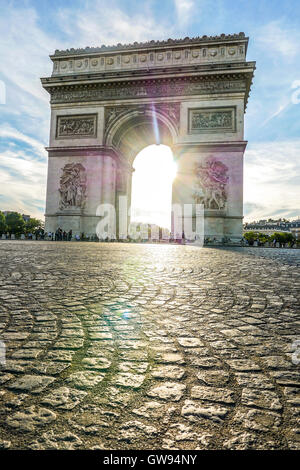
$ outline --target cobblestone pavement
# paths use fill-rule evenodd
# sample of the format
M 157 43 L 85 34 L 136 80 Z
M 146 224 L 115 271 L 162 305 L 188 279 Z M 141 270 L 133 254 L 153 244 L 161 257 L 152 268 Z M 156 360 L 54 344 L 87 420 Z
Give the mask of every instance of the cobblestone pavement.
M 300 339 L 299 326 L 299 278 L 300 250 L 240 248 L 201 248 L 184 246 L 2 241 L 0 245 L 1 254 L 0 337 L 7 347 L 6 365 L 0 366 L 0 448 L 27 449 L 286 449 L 300 449 L 299 368 L 295 341 Z

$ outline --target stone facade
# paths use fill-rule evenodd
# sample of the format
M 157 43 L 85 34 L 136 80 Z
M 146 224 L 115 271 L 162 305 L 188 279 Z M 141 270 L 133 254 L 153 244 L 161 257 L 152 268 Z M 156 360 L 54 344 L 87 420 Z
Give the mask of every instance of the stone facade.
M 224 237 L 237 238 L 242 236 L 243 198 L 243 156 L 246 145 L 244 138 L 244 116 L 256 63 L 246 61 L 248 38 L 241 34 L 162 41 L 63 51 L 57 51 L 51 57 L 53 64 L 53 76 L 42 79 L 42 84 L 51 96 L 51 119 L 46 212 L 46 230 L 55 230 L 59 225 L 66 230 L 72 229 L 74 233 L 95 234 L 98 220 L 97 207 L 102 203 L 114 204 L 118 210 L 119 195 L 127 195 L 130 205 L 132 164 L 137 153 L 146 146 L 155 143 L 170 145 L 178 165 L 178 173 L 173 185 L 173 203 L 182 204 L 200 202 L 205 206 L 205 235 L 220 238 Z M 153 116 L 158 120 L 159 140 L 153 129 Z

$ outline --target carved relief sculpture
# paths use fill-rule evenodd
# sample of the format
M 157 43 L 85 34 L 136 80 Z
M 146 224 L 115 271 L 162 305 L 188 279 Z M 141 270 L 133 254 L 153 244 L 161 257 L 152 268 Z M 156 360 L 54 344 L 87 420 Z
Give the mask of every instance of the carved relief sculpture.
M 226 208 L 227 196 L 227 185 L 229 178 L 227 174 L 228 170 L 227 166 L 221 162 L 216 160 L 212 156 L 203 164 L 197 164 L 195 169 L 197 180 L 194 190 L 193 197 L 197 203 L 203 204 L 205 209 L 212 209 L 221 210 Z
M 180 115 L 180 103 L 152 103 L 152 104 L 129 106 L 122 106 L 106 107 L 105 112 L 105 131 L 106 135 L 107 135 L 112 125 L 119 119 L 127 114 L 134 112 L 140 114 L 144 114 L 148 111 L 156 111 L 164 115 L 168 118 L 179 128 Z
M 81 163 L 69 163 L 71 164 L 66 164 L 62 170 L 63 173 L 60 179 L 60 186 L 59 190 L 60 196 L 60 206 L 59 206 L 61 210 L 69 208 L 83 208 L 85 203 L 86 197 L 86 173 L 85 169 Z
M 57 122 L 57 138 L 79 137 L 96 137 L 96 115 L 91 115 L 89 116 L 68 116 L 70 117 L 63 116 L 59 116 Z
M 215 109 L 211 110 L 207 109 L 202 109 L 190 110 L 189 125 L 189 129 L 191 133 L 205 132 L 230 131 L 235 131 L 235 108 L 228 108 L 226 109 Z

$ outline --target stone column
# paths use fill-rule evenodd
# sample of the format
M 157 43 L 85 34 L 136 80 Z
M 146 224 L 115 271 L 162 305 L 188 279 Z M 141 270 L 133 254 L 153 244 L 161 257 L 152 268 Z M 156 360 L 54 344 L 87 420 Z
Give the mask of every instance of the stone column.
M 104 156 L 103 166 L 102 181 L 102 204 L 110 204 L 115 207 L 116 199 L 116 164 L 114 160 L 111 156 Z M 111 226 L 115 226 L 114 224 L 116 221 L 111 220 Z M 109 238 L 112 237 L 113 234 L 109 234 Z M 110 213 L 111 217 L 113 215 L 111 211 Z
M 115 205 L 116 178 L 116 165 L 113 158 L 110 156 L 104 156 L 103 168 L 102 177 L 102 203 L 105 203 Z

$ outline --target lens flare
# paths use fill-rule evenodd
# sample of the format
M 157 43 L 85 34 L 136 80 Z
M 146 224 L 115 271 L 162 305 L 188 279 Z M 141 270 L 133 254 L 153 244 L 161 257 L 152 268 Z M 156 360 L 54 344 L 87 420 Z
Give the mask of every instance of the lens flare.
M 133 166 L 135 170 L 132 181 L 131 220 L 133 222 L 156 224 L 162 227 L 170 229 L 171 225 L 172 183 L 176 175 L 177 166 L 174 161 L 172 152 L 170 148 L 164 145 L 151 145 L 142 150 L 137 156 L 134 162 Z
M 155 107 L 153 103 L 152 106 L 152 116 L 153 128 L 155 137 L 156 145 L 160 145 L 160 137 L 159 128 L 157 120 L 156 112 L 155 111 Z

